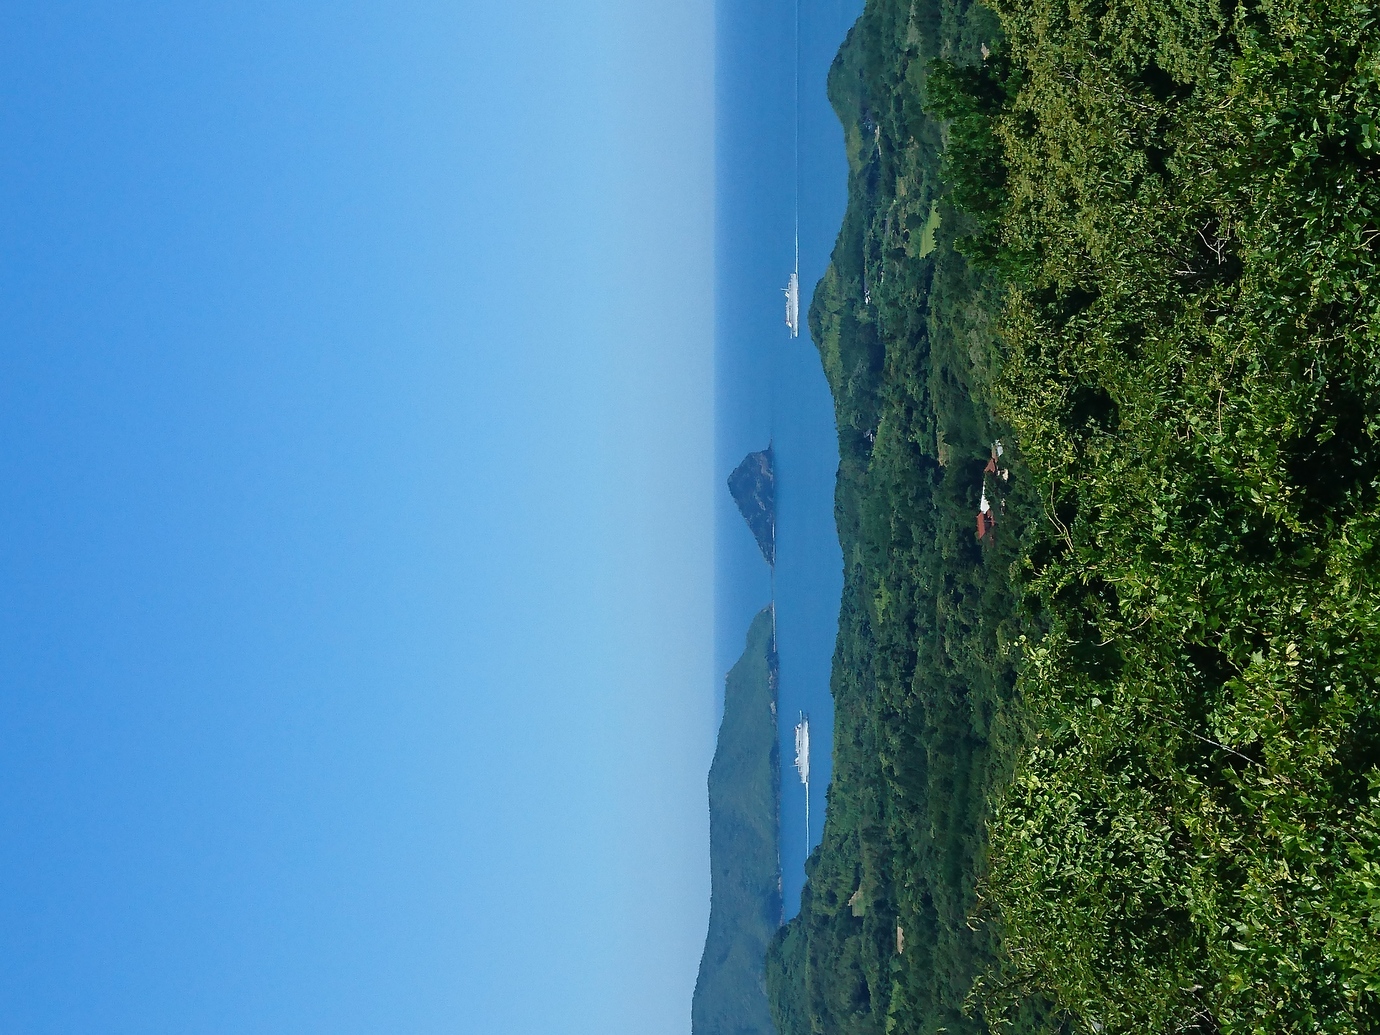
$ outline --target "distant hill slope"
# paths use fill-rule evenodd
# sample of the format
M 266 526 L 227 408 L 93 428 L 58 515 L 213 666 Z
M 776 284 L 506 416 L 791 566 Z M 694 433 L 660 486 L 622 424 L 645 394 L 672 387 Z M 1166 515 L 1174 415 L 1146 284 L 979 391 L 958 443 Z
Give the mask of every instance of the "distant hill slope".
M 770 1035 L 774 1032 L 765 987 L 765 956 L 782 916 L 778 833 L 779 763 L 776 717 L 777 673 L 773 613 L 770 605 L 757 614 L 749 630 L 745 651 L 727 676 L 723 717 L 708 782 L 710 809 L 711 911 L 707 937 L 692 1004 L 693 1035 Z
M 957 209 L 942 177 L 943 128 L 921 109 L 926 69 L 940 54 L 973 64 L 1001 38 L 993 15 L 969 0 L 870 0 L 829 73 L 830 98 L 842 122 L 850 166 L 849 205 L 830 264 L 813 295 L 808 322 L 834 396 L 840 459 L 834 509 L 846 568 L 831 686 L 835 707 L 832 778 L 821 844 L 809 860 L 800 913 L 782 930 L 768 957 L 768 982 L 781 1035 L 990 1035 L 983 1004 L 969 1001 L 977 977 L 997 973 L 999 949 L 993 929 L 975 916 L 986 868 L 988 801 L 1010 773 L 1014 757 L 1011 711 L 1020 623 L 1011 571 L 1021 556 L 1031 512 L 1039 513 L 1013 437 L 991 405 L 991 375 L 999 355 L 994 329 L 1002 294 L 992 278 L 969 265 L 955 243 L 975 225 Z M 1045 1003 L 1032 999 L 1005 1035 L 1053 1031 Z M 976 525 L 985 498 L 996 518 L 996 528 Z M 991 457 L 997 440 L 1004 441 L 1003 480 Z
M 731 493 L 768 563 L 774 565 L 775 541 L 774 456 L 770 444 L 765 450 L 749 453 L 729 477 L 728 484 Z

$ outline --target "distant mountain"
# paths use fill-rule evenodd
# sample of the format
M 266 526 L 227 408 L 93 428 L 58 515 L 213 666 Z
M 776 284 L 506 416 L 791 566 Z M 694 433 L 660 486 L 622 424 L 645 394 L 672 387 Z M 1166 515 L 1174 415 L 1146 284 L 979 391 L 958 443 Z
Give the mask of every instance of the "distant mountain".
M 711 909 L 707 938 L 692 1002 L 692 1035 L 775 1035 L 765 985 L 765 960 L 768 947 L 780 925 L 782 905 L 778 826 L 780 783 L 776 711 L 777 677 L 773 609 L 769 606 L 756 615 L 748 633 L 746 649 L 726 679 L 723 717 L 708 782 L 710 810 Z
M 775 542 L 774 456 L 770 444 L 765 450 L 749 453 L 729 477 L 728 486 L 740 512 L 746 521 L 768 563 L 774 566 Z

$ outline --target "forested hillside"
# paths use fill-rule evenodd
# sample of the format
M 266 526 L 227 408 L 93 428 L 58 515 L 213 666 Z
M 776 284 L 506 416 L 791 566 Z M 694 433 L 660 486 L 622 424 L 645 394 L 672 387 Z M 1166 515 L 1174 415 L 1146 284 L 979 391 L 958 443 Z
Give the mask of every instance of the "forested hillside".
M 924 112 L 923 71 L 939 55 L 974 62 L 999 39 L 994 16 L 963 1 L 893 2 L 869 3 L 830 73 L 831 99 L 844 125 L 851 169 L 849 207 L 829 269 L 815 292 L 809 322 L 835 396 L 841 460 L 835 503 L 846 576 L 832 686 L 835 698 L 834 771 L 822 844 L 810 861 L 800 915 L 778 936 L 767 968 L 781 1034 L 982 1031 L 981 1011 L 970 1017 L 964 1007 L 975 977 L 990 970 L 997 956 L 991 930 L 970 923 L 984 871 L 988 800 L 1011 766 L 1011 707 L 1021 626 L 1012 575 L 1036 501 L 1011 447 L 1009 428 L 994 414 L 991 385 L 998 354 L 994 333 L 1001 295 L 994 277 L 974 270 L 953 247 L 974 226 L 956 208 L 941 179 L 942 126 Z M 985 495 L 996 525 L 978 539 L 977 515 Z
M 777 937 L 767 968 L 781 1033 L 1082 1030 L 1108 1032 L 1380 1031 L 1380 608 L 1380 341 L 1374 248 L 1380 234 L 1380 33 L 1366 4 L 1196 0 L 1083 6 L 1059 0 L 1000 0 L 994 12 L 956 0 L 873 0 L 831 71 L 831 97 L 844 124 L 851 166 L 849 212 L 809 317 L 836 400 L 841 455 L 837 507 L 847 578 L 833 680 L 837 719 L 829 817 L 798 918 Z M 974 522 L 985 497 L 996 527 Z
M 711 893 L 710 921 L 692 1003 L 692 1035 L 771 1035 L 772 1027 L 764 980 L 764 960 L 768 945 L 782 918 L 779 849 L 779 754 L 777 730 L 777 664 L 773 607 L 769 605 L 756 615 L 747 634 L 745 650 L 726 678 L 723 715 L 709 776 Z

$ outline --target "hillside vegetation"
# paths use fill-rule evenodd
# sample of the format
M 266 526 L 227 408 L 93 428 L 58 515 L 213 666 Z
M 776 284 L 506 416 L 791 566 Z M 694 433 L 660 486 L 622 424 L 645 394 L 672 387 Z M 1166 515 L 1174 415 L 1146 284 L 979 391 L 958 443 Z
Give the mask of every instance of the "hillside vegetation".
M 779 852 L 779 754 L 776 717 L 777 677 L 773 608 L 769 606 L 756 615 L 748 631 L 744 652 L 726 677 L 723 716 L 708 780 L 710 819 L 711 909 L 707 936 L 692 1003 L 693 1035 L 772 1035 L 772 1026 L 764 979 L 764 960 L 769 942 L 781 921 L 781 890 Z
M 809 321 L 835 395 L 841 458 L 836 509 L 847 571 L 835 668 L 835 773 L 823 843 L 811 861 L 801 914 L 776 939 L 767 970 L 780 1031 L 1366 1032 L 1380 1030 L 1380 651 L 1376 580 L 1380 573 L 1380 350 L 1374 246 L 1380 235 L 1380 38 L 1373 9 L 1354 3 L 1071 3 L 872 0 L 838 57 L 829 83 L 850 151 L 850 204 L 830 268 L 816 291 Z M 998 523 L 979 540 L 973 522 L 984 491 Z M 999 438 L 1006 480 L 983 470 Z
M 822 844 L 810 860 L 800 914 L 780 934 L 767 964 L 776 1020 L 782 1034 L 983 1031 L 982 1015 L 964 1011 L 975 978 L 990 971 L 998 954 L 992 930 L 968 921 L 978 908 L 989 800 L 1012 765 L 1011 711 L 1021 626 L 1012 576 L 1037 502 L 1010 449 L 1010 429 L 994 412 L 995 321 L 1002 298 L 995 278 L 971 268 L 954 243 L 976 226 L 956 209 L 941 177 L 942 129 L 924 110 L 923 68 L 941 54 L 973 61 L 999 37 L 994 16 L 961 0 L 869 4 L 829 75 L 831 99 L 844 125 L 850 164 L 849 207 L 830 265 L 813 298 L 809 323 L 835 397 L 841 456 L 835 505 L 846 575 L 831 688 L 835 698 L 834 767 Z M 984 491 L 995 509 L 997 528 L 978 540 L 975 520 Z M 999 439 L 1006 479 L 985 472 Z M 1026 1008 L 1038 1024 L 1044 1007 L 1034 999 Z

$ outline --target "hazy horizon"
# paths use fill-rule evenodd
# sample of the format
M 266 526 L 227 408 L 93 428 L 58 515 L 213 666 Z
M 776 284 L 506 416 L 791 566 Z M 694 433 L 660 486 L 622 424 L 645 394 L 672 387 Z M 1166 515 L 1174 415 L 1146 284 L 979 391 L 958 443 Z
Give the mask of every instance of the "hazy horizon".
M 713 327 L 713 5 L 415 3 L 396 4 L 11 5 L 3 15 L 2 122 L 13 155 L 0 172 L 2 522 L 0 543 L 0 799 L 3 803 L 0 1029 L 28 1032 L 289 1032 L 684 1033 L 709 906 L 705 782 L 714 733 L 713 588 Z

